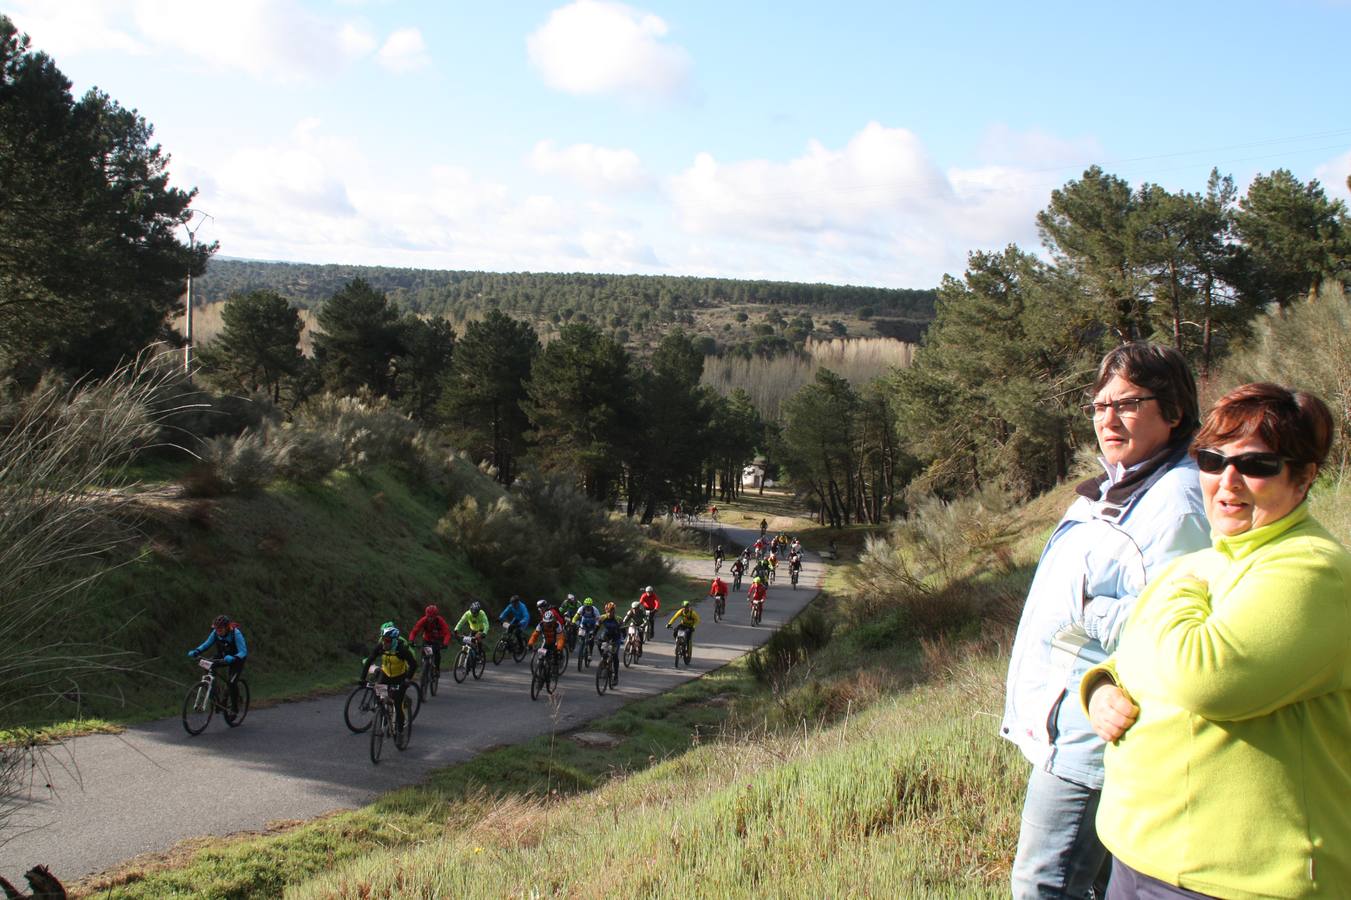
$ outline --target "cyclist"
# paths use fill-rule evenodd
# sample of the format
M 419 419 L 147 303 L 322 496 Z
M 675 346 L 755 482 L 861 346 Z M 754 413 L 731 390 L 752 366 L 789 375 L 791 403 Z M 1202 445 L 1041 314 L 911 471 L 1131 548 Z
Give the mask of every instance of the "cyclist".
M 574 594 L 568 593 L 565 599 L 558 607 L 567 632 L 567 646 L 570 651 L 574 649 L 577 629 L 575 623 L 575 616 L 581 605 Z
M 774 581 L 776 576 L 778 559 L 776 553 L 771 552 L 767 559 L 769 579 L 770 583 Z
M 600 614 L 591 597 L 587 597 L 582 602 L 576 613 L 572 616 L 572 623 L 577 629 L 580 636 L 584 639 L 595 632 L 600 618 Z
M 651 614 L 641 606 L 640 601 L 633 601 L 621 623 L 627 630 L 627 626 L 636 626 L 640 645 L 645 632 L 647 624 Z
M 759 577 L 755 577 L 748 591 L 748 601 L 753 605 L 757 602 L 763 603 L 767 598 L 767 588 L 765 582 Z
M 741 582 L 746 569 L 743 557 L 738 557 L 732 564 L 730 570 L 733 577 L 733 590 L 741 590 Z
M 386 622 L 382 627 L 380 640 L 362 662 L 358 685 L 365 685 L 368 668 L 378 661 L 380 678 L 394 689 L 395 721 L 396 734 L 401 734 L 404 726 L 404 701 L 408 685 L 416 671 L 418 663 L 416 655 L 408 642 L 392 622 Z
M 761 559 L 756 564 L 753 570 L 753 580 L 759 580 L 763 582 L 767 582 L 769 578 L 769 564 L 767 560 Z
M 423 638 L 433 649 L 433 660 L 435 668 L 440 671 L 442 651 L 449 644 L 451 632 L 448 622 L 439 613 L 438 607 L 433 604 L 426 607 L 423 615 L 415 624 L 409 635 L 409 643 L 415 643 L 421 634 Z
M 597 621 L 598 637 L 600 644 L 611 643 L 614 656 L 614 664 L 612 668 L 611 686 L 617 686 L 618 678 L 619 662 L 621 658 L 625 634 L 625 629 L 616 616 L 615 605 L 612 601 L 605 605 L 604 612 Z
M 519 595 L 513 595 L 499 618 L 499 624 L 503 625 L 510 634 L 528 627 L 530 620 L 530 612 Z
M 691 605 L 691 601 L 683 601 L 681 606 L 673 615 L 668 623 L 668 630 L 678 623 L 687 630 L 687 646 L 692 654 L 693 648 L 693 637 L 696 626 L 699 624 L 700 618 L 698 614 Z
M 468 609 L 457 623 L 454 629 L 455 637 L 459 637 L 461 632 L 468 630 L 475 643 L 477 652 L 483 654 L 483 641 L 490 628 L 488 615 L 483 611 L 481 601 L 473 600 Z
M 790 548 L 791 552 L 795 555 L 800 555 L 802 551 L 801 541 L 795 536 L 791 539 Z
M 727 584 L 719 577 L 715 577 L 710 586 L 709 596 L 719 599 L 725 604 L 728 592 Z
M 802 565 L 800 553 L 790 556 L 789 566 L 790 576 L 793 584 L 796 584 L 800 576 Z
M 652 585 L 647 585 L 645 588 L 638 601 L 647 612 L 648 616 L 647 629 L 649 638 L 654 632 L 654 626 L 656 615 L 660 607 L 660 600 L 658 596 L 654 591 Z
M 724 561 L 725 557 L 723 545 L 722 544 L 718 544 L 714 552 L 715 570 L 719 569 Z
M 541 621 L 532 633 L 527 646 L 533 648 L 538 638 L 543 638 L 546 647 L 550 648 L 548 662 L 552 664 L 554 653 L 562 653 L 566 637 L 566 631 L 560 616 L 553 609 L 544 612 Z
M 536 609 L 542 622 L 545 613 L 552 611 L 556 619 L 561 621 L 562 617 L 561 612 L 552 606 L 547 599 L 541 598 L 536 601 Z
M 237 681 L 243 671 L 248 653 L 246 642 L 240 626 L 224 614 L 217 616 L 212 623 L 212 630 L 202 644 L 186 653 L 189 658 L 194 658 L 214 647 L 216 651 L 214 659 L 229 667 L 227 680 L 229 687 L 229 700 L 232 711 L 237 710 L 238 704 Z
M 760 525 L 760 535 L 761 539 L 763 539 L 767 531 L 768 524 L 767 520 L 762 518 Z

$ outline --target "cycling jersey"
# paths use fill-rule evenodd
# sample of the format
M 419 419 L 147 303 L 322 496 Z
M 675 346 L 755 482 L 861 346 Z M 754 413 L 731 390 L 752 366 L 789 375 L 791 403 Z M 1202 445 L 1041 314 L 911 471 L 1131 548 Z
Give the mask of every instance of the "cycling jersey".
M 762 601 L 766 599 L 767 595 L 767 589 L 764 583 L 760 583 L 751 585 L 748 591 L 748 599 L 752 601 Z
M 218 635 L 214 627 L 205 641 L 195 649 L 194 655 L 199 655 L 214 647 L 218 647 L 218 653 L 226 663 L 233 663 L 244 660 L 248 655 L 247 646 L 242 631 L 237 625 L 232 624 L 224 636 Z
M 410 642 L 415 642 L 421 633 L 429 643 L 440 643 L 443 647 L 448 645 L 450 637 L 450 629 L 447 621 L 442 615 L 438 614 L 434 616 L 423 615 L 415 624 L 409 635 Z
M 552 622 L 541 622 L 532 633 L 527 644 L 533 647 L 537 639 L 542 635 L 544 639 L 553 643 L 561 651 L 566 637 L 566 632 L 561 620 L 556 615 Z
M 682 607 L 676 611 L 668 623 L 668 627 L 674 626 L 680 619 L 680 623 L 692 629 L 699 624 L 700 618 L 697 612 L 691 607 Z
M 622 621 L 623 625 L 627 626 L 631 625 L 636 626 L 641 626 L 645 624 L 647 613 L 643 608 L 636 610 L 630 609 L 625 615 Z
M 744 574 L 745 568 L 744 564 L 739 557 L 732 565 L 730 571 L 735 575 L 740 575 Z
M 601 641 L 609 640 L 615 642 L 616 646 L 623 644 L 624 632 L 620 622 L 613 616 L 601 616 L 598 622 L 598 634 Z
M 640 597 L 639 600 L 643 608 L 654 612 L 660 609 L 660 601 L 658 595 L 654 592 L 643 592 Z
M 362 662 L 361 679 L 365 680 L 368 667 L 378 660 L 381 671 L 388 680 L 411 677 L 417 667 L 417 657 L 406 638 L 398 637 L 391 645 L 390 649 L 385 649 L 382 642 L 378 642 L 375 647 Z
M 710 595 L 720 596 L 725 598 L 728 592 L 727 584 L 719 578 L 715 578 L 710 587 Z
M 466 611 L 456 625 L 454 630 L 458 633 L 466 630 L 486 635 L 489 630 L 489 621 L 486 613 L 481 610 L 476 614 L 470 611 Z
M 573 622 L 591 627 L 595 627 L 601 617 L 600 613 L 596 610 L 595 606 L 589 606 L 583 605 L 573 617 Z
M 528 609 L 522 601 L 518 600 L 508 604 L 499 618 L 500 623 L 508 626 L 515 625 L 522 628 L 527 627 L 530 621 L 530 614 Z
M 570 601 L 566 600 L 557 608 L 566 619 L 571 620 L 578 610 L 581 605 L 578 601 L 574 600 Z

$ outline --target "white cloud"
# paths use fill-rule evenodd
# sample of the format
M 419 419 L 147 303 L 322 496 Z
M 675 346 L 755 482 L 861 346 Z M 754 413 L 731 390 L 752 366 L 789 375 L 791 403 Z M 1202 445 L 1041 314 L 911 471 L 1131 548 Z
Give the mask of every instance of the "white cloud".
M 621 94 L 637 97 L 671 98 L 687 91 L 692 63 L 684 48 L 664 41 L 669 29 L 664 19 L 622 4 L 605 0 L 578 0 L 553 12 L 547 21 L 527 38 L 528 57 L 550 87 L 571 94 Z
M 1351 149 L 1337 157 L 1316 167 L 1314 171 L 1314 177 L 1319 180 L 1327 194 L 1330 198 L 1351 202 L 1351 190 L 1348 185 L 1348 177 L 1351 177 Z
M 533 168 L 542 174 L 562 176 L 592 191 L 627 191 L 646 188 L 652 180 L 643 167 L 638 155 L 631 150 L 607 148 L 585 143 L 559 148 L 550 140 L 543 140 L 536 144 L 530 159 Z
M 421 31 L 416 28 L 404 28 L 392 32 L 379 51 L 376 58 L 380 65 L 391 71 L 402 74 L 427 67 L 431 63 Z
M 420 33 L 413 28 L 394 31 L 382 44 L 361 20 L 339 20 L 310 10 L 298 0 L 234 0 L 228 3 L 187 3 L 169 0 L 13 0 L 18 28 L 31 34 L 36 46 L 59 59 L 90 51 L 113 50 L 139 55 L 158 53 L 199 61 L 219 71 L 241 71 L 257 79 L 286 82 L 326 77 L 380 49 L 376 61 L 398 72 L 418 67 L 428 62 Z
M 837 150 L 812 141 L 801 156 L 785 162 L 756 160 L 721 163 L 708 153 L 699 154 L 690 167 L 669 181 L 669 194 L 683 228 L 697 241 L 701 258 L 714 265 L 742 265 L 724 271 L 766 276 L 916 286 L 935 284 L 944 272 L 961 273 L 970 249 L 998 249 L 1012 241 L 1036 249 L 1035 214 L 1048 201 L 1048 176 L 1039 170 L 1009 165 L 940 169 L 916 134 L 871 122 Z

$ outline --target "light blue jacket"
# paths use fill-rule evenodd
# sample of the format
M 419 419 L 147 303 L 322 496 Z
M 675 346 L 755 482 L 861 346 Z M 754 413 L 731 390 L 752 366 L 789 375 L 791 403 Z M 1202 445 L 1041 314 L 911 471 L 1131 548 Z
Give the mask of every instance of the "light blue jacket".
M 1077 699 L 1079 682 L 1088 669 L 1103 661 L 1115 648 L 1133 605 L 1147 581 L 1173 558 L 1211 545 L 1196 464 L 1180 449 L 1127 496 L 1114 502 L 1080 496 L 1053 532 L 1038 563 L 1012 649 L 1001 735 L 1017 744 L 1029 761 L 1064 779 L 1097 790 L 1103 783 L 1102 742 L 1093 732 Z

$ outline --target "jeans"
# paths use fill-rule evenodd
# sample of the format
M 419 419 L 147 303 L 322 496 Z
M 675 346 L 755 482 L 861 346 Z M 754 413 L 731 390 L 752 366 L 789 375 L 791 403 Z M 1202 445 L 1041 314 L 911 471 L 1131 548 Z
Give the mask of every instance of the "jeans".
M 1094 823 L 1101 791 L 1070 782 L 1036 767 L 1029 778 L 1017 850 L 1012 872 L 1012 893 L 1015 900 L 1066 898 L 1104 897 L 1111 861 L 1106 849 L 1098 839 Z

